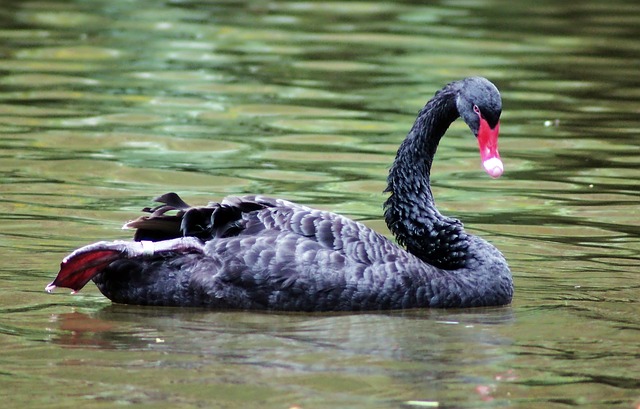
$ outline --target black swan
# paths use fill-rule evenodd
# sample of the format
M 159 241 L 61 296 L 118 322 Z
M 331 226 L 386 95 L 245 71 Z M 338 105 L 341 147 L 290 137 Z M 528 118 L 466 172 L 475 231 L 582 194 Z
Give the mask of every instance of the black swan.
M 399 150 L 389 173 L 387 190 L 390 194 L 383 207 L 386 223 L 404 250 L 382 235 L 361 224 L 334 213 L 317 210 L 284 200 L 258 196 L 229 197 L 202 207 L 190 207 L 173 192 L 156 199 L 160 206 L 143 209 L 148 214 L 124 225 L 136 229 L 133 241 L 98 242 L 76 250 L 64 259 L 56 279 L 45 288 L 50 292 L 57 287 L 67 287 L 77 292 L 91 279 L 112 302 L 141 305 L 206 307 L 220 309 L 280 310 L 295 311 L 343 311 L 443 307 L 470 307 L 503 305 L 511 302 L 513 289 L 511 273 L 504 257 L 496 248 L 483 239 L 465 232 L 459 220 L 441 215 L 435 206 L 430 186 L 430 169 L 439 141 L 454 120 L 460 115 L 478 140 L 483 167 L 490 176 L 499 177 L 504 169 L 497 148 L 501 102 L 500 93 L 490 81 L 479 76 L 449 83 L 424 106 Z

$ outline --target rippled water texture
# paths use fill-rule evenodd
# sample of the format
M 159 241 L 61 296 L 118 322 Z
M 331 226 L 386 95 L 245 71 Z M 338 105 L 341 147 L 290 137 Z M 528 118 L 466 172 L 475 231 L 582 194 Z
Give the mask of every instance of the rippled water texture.
M 3 1 L 0 7 L 0 276 L 0 394 L 10 407 L 107 407 L 316 408 L 463 407 L 556 408 L 579 407 L 636 409 L 640 403 L 640 306 L 638 297 L 640 121 L 640 9 L 636 1 L 443 1 L 424 6 L 423 2 L 218 1 L 57 1 Z M 92 284 L 74 297 L 62 291 L 49 295 L 42 289 L 56 275 L 59 262 L 72 248 L 98 240 L 129 237 L 119 227 L 159 194 L 174 190 L 196 205 L 231 194 L 260 193 L 275 195 L 348 215 L 386 234 L 381 208 L 387 168 L 419 109 L 442 84 L 470 75 L 486 75 L 502 89 L 504 105 L 499 148 L 505 164 L 504 177 L 493 181 L 482 172 L 475 142 L 464 125 L 456 122 L 442 142 L 434 166 L 433 189 L 442 212 L 462 219 L 470 230 L 489 239 L 507 255 L 517 286 L 513 306 L 492 309 L 324 315 L 223 312 L 111 305 Z

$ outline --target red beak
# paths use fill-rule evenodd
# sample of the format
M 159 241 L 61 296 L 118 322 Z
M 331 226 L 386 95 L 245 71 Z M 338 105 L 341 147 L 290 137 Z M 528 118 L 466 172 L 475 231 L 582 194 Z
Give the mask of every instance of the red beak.
M 504 168 L 498 152 L 498 145 L 499 123 L 492 129 L 484 118 L 480 117 L 480 125 L 477 138 L 479 145 L 480 154 L 483 166 L 486 172 L 493 178 L 498 178 L 503 172 Z

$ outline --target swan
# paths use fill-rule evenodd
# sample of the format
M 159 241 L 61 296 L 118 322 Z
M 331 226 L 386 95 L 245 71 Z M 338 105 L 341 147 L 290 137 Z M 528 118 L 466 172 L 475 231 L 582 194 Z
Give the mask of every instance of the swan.
M 124 225 L 135 230 L 133 241 L 102 241 L 79 248 L 63 259 L 58 276 L 45 289 L 50 293 L 57 287 L 71 288 L 75 294 L 91 279 L 104 296 L 116 303 L 163 306 L 204 307 L 219 309 L 306 311 L 344 311 L 425 308 L 452 308 L 506 305 L 511 302 L 513 293 L 512 275 L 504 257 L 498 249 L 480 237 L 467 233 L 459 220 L 442 215 L 436 208 L 430 186 L 430 171 L 439 141 L 453 121 L 461 117 L 476 137 L 484 170 L 495 179 L 504 171 L 497 144 L 502 105 L 499 91 L 493 83 L 483 77 L 471 77 L 447 84 L 420 110 L 413 126 L 399 148 L 388 176 L 386 192 L 390 194 L 384 205 L 384 218 L 398 244 L 362 224 L 335 213 L 315 209 L 285 200 L 256 195 L 231 197 L 199 207 L 191 207 L 173 192 L 155 199 L 159 206 L 143 209 L 144 215 Z

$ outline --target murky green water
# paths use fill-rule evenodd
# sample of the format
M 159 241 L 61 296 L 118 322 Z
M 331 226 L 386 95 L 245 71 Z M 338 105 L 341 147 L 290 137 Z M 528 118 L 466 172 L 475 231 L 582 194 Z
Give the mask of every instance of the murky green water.
M 425 5 L 421 2 L 189 1 L 3 1 L 0 7 L 0 253 L 0 394 L 10 407 L 58 407 L 367 408 L 412 407 L 637 408 L 640 401 L 639 193 L 640 137 L 640 8 L 635 1 L 565 1 L 561 2 L 447 1 Z M 77 246 L 98 240 L 128 237 L 119 227 L 158 194 L 175 190 L 195 205 L 230 194 L 268 193 L 346 214 L 386 233 L 380 212 L 387 170 L 417 111 L 436 90 L 451 80 L 478 74 L 492 79 L 504 93 L 501 150 L 506 168 L 503 178 L 491 181 L 481 170 L 475 142 L 463 124 L 455 124 L 443 141 L 434 168 L 434 190 L 442 212 L 461 218 L 467 227 L 491 240 L 505 253 L 514 273 L 517 290 L 512 307 L 491 309 L 331 315 L 245 313 L 114 306 L 91 285 L 77 295 L 43 293 L 63 256 Z

